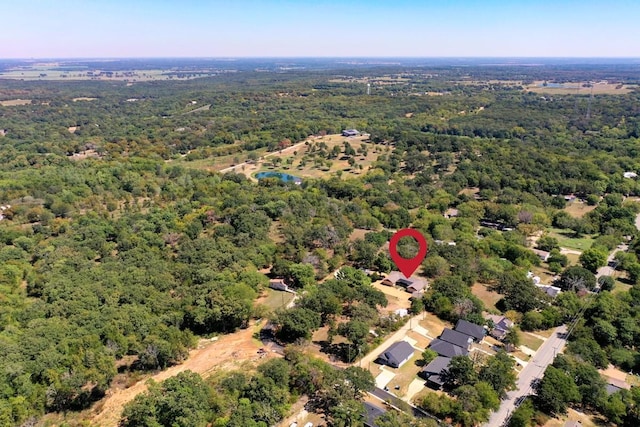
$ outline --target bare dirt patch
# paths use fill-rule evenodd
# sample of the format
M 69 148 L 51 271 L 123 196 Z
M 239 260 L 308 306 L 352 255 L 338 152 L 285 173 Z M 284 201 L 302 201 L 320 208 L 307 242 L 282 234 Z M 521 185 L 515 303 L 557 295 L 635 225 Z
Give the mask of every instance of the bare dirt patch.
M 132 400 L 139 394 L 147 390 L 146 381 L 151 378 L 159 382 L 185 371 L 189 370 L 206 377 L 214 371 L 233 369 L 246 362 L 258 363 L 260 356 L 257 351 L 261 346 L 253 340 L 253 333 L 263 325 L 261 323 L 228 335 L 221 336 L 217 341 L 202 340 L 198 348 L 191 351 L 187 360 L 182 364 L 175 366 L 151 376 L 147 376 L 130 387 L 123 389 L 111 389 L 107 392 L 107 396 L 90 410 L 86 417 L 94 424 L 104 427 L 116 427 L 124 405 Z M 275 353 L 269 352 L 265 357 L 278 357 Z
M 578 411 L 572 409 L 568 409 L 567 415 L 565 415 L 560 418 L 553 418 L 546 422 L 543 427 L 563 427 L 566 421 L 579 421 L 583 427 L 595 427 L 602 424 L 596 421 L 594 417 Z
M 97 99 L 98 98 L 88 97 L 77 97 L 72 99 L 73 102 L 84 101 L 92 101 Z
M 32 100 L 28 99 L 15 99 L 13 100 L 8 100 L 0 101 L 0 106 L 13 106 L 28 105 L 32 103 Z
M 398 309 L 408 309 L 411 305 L 409 298 L 411 295 L 402 289 L 400 288 L 393 287 L 382 285 L 380 280 L 372 283 L 372 285 L 377 289 L 383 292 L 387 296 L 388 304 L 386 310 L 391 313 Z

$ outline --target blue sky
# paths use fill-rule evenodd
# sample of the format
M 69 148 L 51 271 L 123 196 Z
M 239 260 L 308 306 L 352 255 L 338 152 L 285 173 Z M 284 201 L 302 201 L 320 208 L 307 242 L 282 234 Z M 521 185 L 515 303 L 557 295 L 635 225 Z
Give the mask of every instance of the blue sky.
M 1 0 L 0 58 L 87 57 L 230 57 L 253 56 L 352 56 L 475 57 L 479 56 L 508 57 L 640 57 L 640 0 L 581 1 L 565 0 L 326 0 L 153 0 Z

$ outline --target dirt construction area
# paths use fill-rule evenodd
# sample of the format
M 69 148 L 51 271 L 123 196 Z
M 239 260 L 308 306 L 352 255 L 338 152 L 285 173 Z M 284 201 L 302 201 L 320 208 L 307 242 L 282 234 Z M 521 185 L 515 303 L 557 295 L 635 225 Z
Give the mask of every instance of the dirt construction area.
M 191 351 L 187 360 L 179 365 L 171 367 L 150 377 L 146 377 L 128 388 L 109 390 L 105 398 L 96 404 L 86 418 L 91 420 L 92 424 L 103 427 L 116 427 L 118 423 L 124 405 L 132 400 L 147 389 L 146 381 L 151 378 L 158 382 L 188 370 L 200 374 L 205 377 L 209 374 L 220 369 L 228 370 L 236 368 L 247 362 L 257 363 L 261 359 L 257 351 L 262 346 L 259 341 L 253 339 L 253 333 L 260 329 L 263 324 L 253 324 L 249 328 L 240 330 L 234 333 L 222 336 L 215 341 L 207 340 L 202 340 L 198 348 Z M 265 357 L 277 357 L 276 353 L 268 352 Z

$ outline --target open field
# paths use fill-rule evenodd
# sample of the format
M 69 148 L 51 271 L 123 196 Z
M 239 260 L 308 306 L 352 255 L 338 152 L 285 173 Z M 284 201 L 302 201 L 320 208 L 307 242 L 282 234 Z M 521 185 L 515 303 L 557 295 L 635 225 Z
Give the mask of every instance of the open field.
M 568 203 L 564 209 L 568 214 L 575 218 L 581 218 L 587 213 L 595 209 L 597 206 L 590 206 L 583 202 L 576 199 L 574 202 Z
M 564 83 L 560 85 L 550 83 L 545 87 L 543 81 L 538 81 L 531 85 L 525 86 L 525 90 L 538 93 L 561 95 L 589 95 L 592 93 L 595 95 L 614 95 L 619 94 L 621 95 L 629 93 L 638 87 L 637 85 L 625 85 L 614 83 L 599 82 L 592 85 L 592 87 L 584 87 L 588 82 L 580 82 Z
M 28 99 L 14 99 L 12 100 L 8 100 L 0 101 L 0 106 L 14 106 L 27 105 L 31 104 L 32 100 Z
M 583 251 L 590 248 L 593 242 L 592 236 L 586 236 L 579 238 L 572 237 L 573 233 L 573 230 L 552 228 L 549 231 L 549 236 L 554 237 L 558 240 L 560 247 L 565 248 L 578 250 Z
M 391 148 L 384 145 L 369 143 L 366 135 L 355 137 L 344 137 L 338 134 L 312 137 L 281 150 L 269 152 L 264 148 L 253 151 L 258 159 L 254 162 L 246 162 L 246 153 L 236 153 L 220 156 L 211 156 L 204 159 L 190 160 L 188 154 L 178 159 L 167 161 L 178 163 L 190 168 L 225 172 L 233 170 L 255 180 L 255 173 L 269 171 L 286 173 L 303 178 L 322 178 L 340 173 L 343 178 L 355 177 L 363 175 L 377 159 L 380 154 L 386 153 Z M 348 158 L 342 153 L 332 159 L 323 158 L 322 152 L 330 152 L 335 146 L 339 146 L 344 151 L 344 142 L 349 142 L 355 151 L 366 149 L 366 156 L 362 151 L 353 156 L 355 163 L 353 167 L 349 165 Z
M 264 158 L 256 164 L 249 168 L 245 168 L 244 173 L 253 177 L 257 172 L 266 171 L 282 172 L 303 178 L 322 178 L 341 172 L 343 178 L 362 175 L 377 159 L 380 154 L 385 152 L 386 146 L 365 142 L 369 136 L 351 137 L 347 138 L 340 135 L 329 135 L 309 140 L 292 152 L 291 150 L 271 153 L 268 158 Z M 367 154 L 359 153 L 353 157 L 356 164 L 352 167 L 348 162 L 348 158 L 342 154 L 333 159 L 321 159 L 319 146 L 326 145 L 324 151 L 329 152 L 337 146 L 343 149 L 346 141 L 356 150 L 364 148 Z
M 178 78 L 170 74 L 171 70 L 164 70 L 160 69 L 152 70 L 126 70 L 114 72 L 102 72 L 99 70 L 91 70 L 82 68 L 72 71 L 65 71 L 58 69 L 56 64 L 52 64 L 47 66 L 37 66 L 27 67 L 0 72 L 0 79 L 22 80 L 55 81 L 85 81 L 89 80 L 112 81 L 123 81 L 134 82 L 138 81 L 177 80 L 184 80 L 208 76 L 213 76 L 218 74 L 216 71 L 204 70 L 187 73 Z

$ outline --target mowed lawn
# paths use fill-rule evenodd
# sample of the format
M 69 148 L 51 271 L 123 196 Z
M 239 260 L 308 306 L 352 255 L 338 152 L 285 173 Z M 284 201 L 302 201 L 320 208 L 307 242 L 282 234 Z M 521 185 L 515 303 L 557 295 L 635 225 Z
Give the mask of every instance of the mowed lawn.
M 256 301 L 257 304 L 262 304 L 266 306 L 273 311 L 277 310 L 279 308 L 284 307 L 293 299 L 295 295 L 289 292 L 279 291 L 271 289 L 266 289 L 265 294 Z
M 520 339 L 521 345 L 523 345 L 533 350 L 538 350 L 538 348 L 542 345 L 544 341 L 534 336 L 533 336 L 526 332 L 519 332 Z
M 413 357 L 404 364 L 399 369 L 388 368 L 396 374 L 392 380 L 387 385 L 391 392 L 401 397 L 405 396 L 408 390 L 410 383 L 415 379 L 422 368 L 415 363 L 422 357 L 419 351 L 416 350 Z M 398 391 L 394 388 L 398 386 Z
M 582 251 L 590 248 L 593 243 L 593 240 L 591 236 L 586 236 L 579 238 L 573 237 L 574 231 L 567 229 L 550 228 L 549 236 L 556 238 L 558 240 L 560 247 Z

